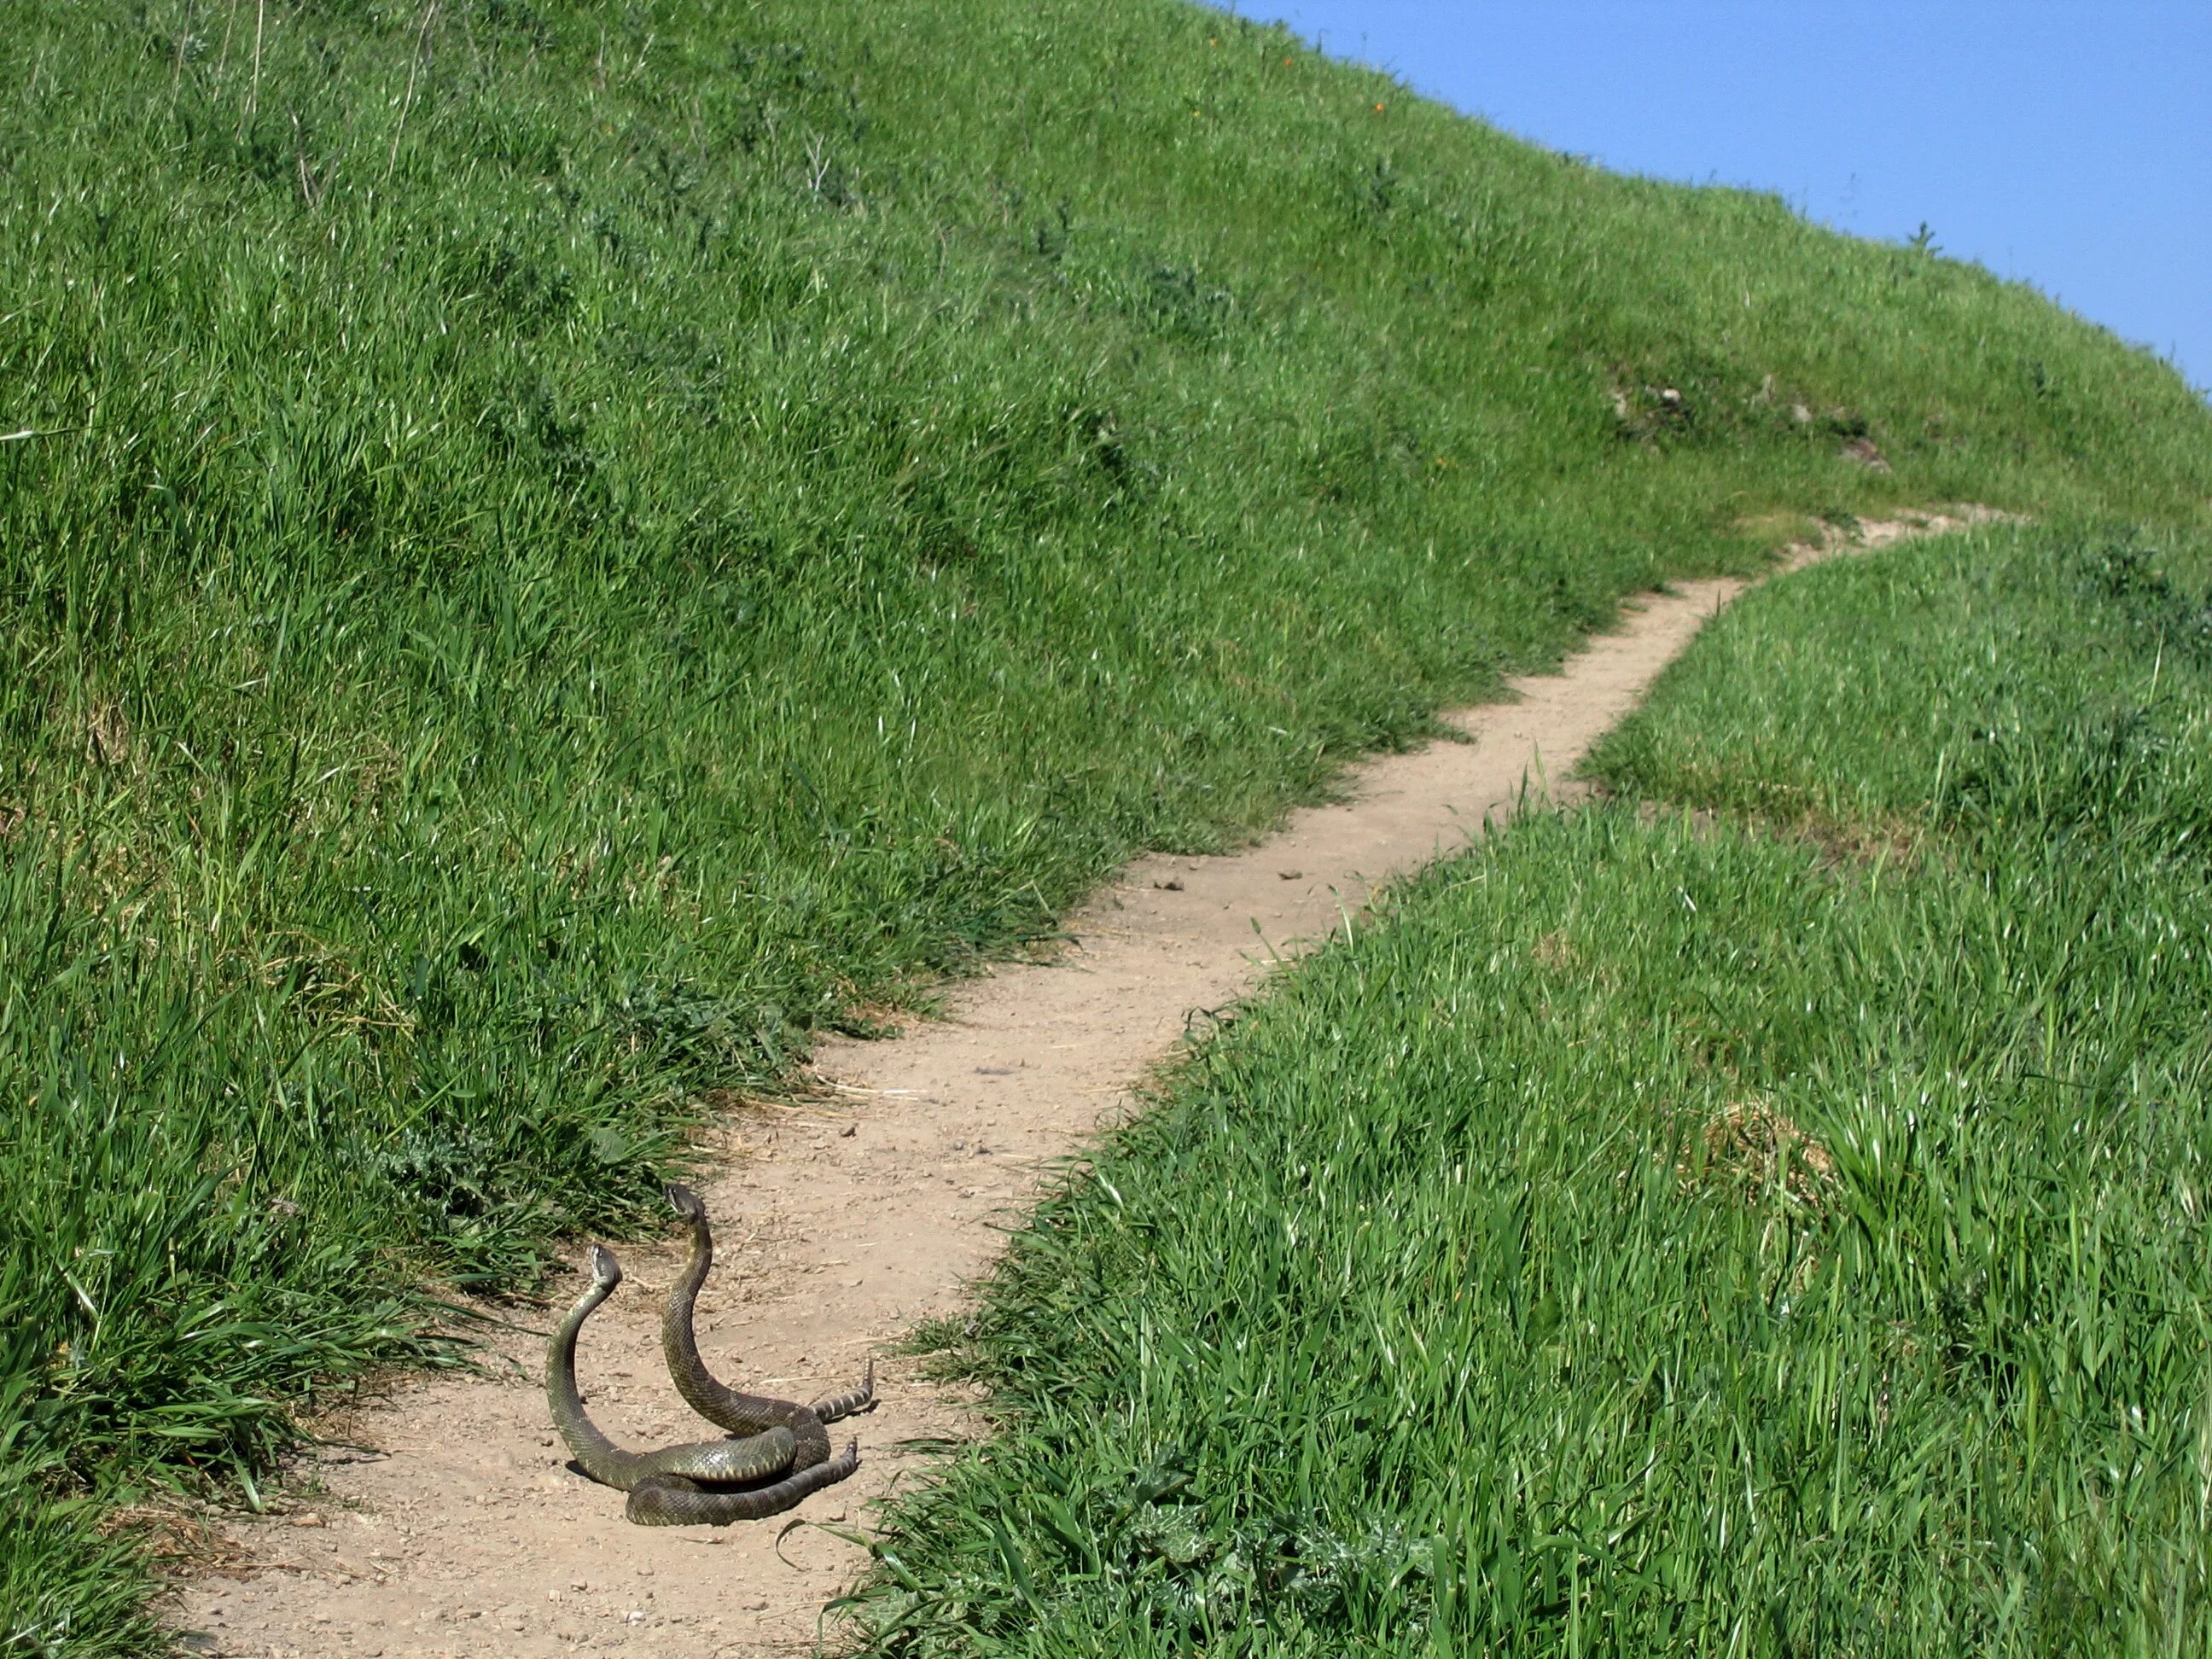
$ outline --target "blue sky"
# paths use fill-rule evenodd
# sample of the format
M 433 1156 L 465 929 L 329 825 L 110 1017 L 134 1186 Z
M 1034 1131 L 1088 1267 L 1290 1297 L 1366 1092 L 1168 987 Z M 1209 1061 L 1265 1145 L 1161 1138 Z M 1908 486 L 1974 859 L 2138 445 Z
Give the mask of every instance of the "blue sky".
M 1865 237 L 1902 240 L 1925 222 L 1942 251 L 2027 282 L 2126 338 L 2173 359 L 2198 389 L 2212 386 L 2212 0 L 1864 0 L 1849 6 L 1793 0 L 1240 0 L 1241 15 L 1282 21 L 1330 52 L 1387 68 L 1419 90 L 1528 138 L 1629 172 L 1774 190 L 1819 221 Z

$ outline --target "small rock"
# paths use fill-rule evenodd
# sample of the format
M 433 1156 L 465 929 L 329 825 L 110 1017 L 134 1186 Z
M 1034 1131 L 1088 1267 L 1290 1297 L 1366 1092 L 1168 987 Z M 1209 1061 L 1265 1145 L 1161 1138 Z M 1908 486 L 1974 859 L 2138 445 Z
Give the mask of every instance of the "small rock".
M 321 1528 L 325 1524 L 322 1516 L 318 1513 L 312 1511 L 301 1511 L 289 1517 L 290 1525 L 301 1528 Z
M 1291 869 L 1278 871 L 1279 878 L 1285 881 L 1293 881 L 1302 879 L 1304 872 L 1301 870 Z
M 839 1131 L 841 1138 L 854 1138 L 857 1133 L 857 1125 L 848 1125 Z
M 1155 887 L 1160 890 L 1170 891 L 1184 891 L 1184 884 L 1180 878 L 1171 878 L 1164 881 L 1155 883 Z

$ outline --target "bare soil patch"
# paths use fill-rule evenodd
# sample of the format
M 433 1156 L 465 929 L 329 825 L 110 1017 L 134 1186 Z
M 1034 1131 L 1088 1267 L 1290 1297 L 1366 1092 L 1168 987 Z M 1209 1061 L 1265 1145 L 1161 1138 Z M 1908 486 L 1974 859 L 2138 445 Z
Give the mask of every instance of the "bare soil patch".
M 494 1346 L 489 1375 L 410 1380 L 349 1423 L 349 1437 L 376 1449 L 328 1445 L 294 1470 L 281 1516 L 223 1520 L 224 1550 L 178 1586 L 170 1616 L 201 1651 L 233 1656 L 558 1656 L 580 1650 L 667 1659 L 724 1659 L 811 1650 L 826 1632 L 822 1612 L 868 1559 L 837 1532 L 864 1529 L 872 1504 L 926 1467 L 914 1442 L 966 1433 L 973 1403 L 923 1379 L 892 1347 L 921 1319 L 957 1314 L 997 1254 L 1002 1228 L 1176 1045 L 1194 1017 L 1251 994 L 1274 961 L 1327 937 L 1389 879 L 1458 848 L 1516 809 L 1525 787 L 1558 799 L 1587 746 L 1631 708 L 1657 673 L 1745 584 L 1714 579 L 1647 599 L 1557 673 L 1516 682 L 1514 700 L 1447 716 L 1469 739 L 1368 762 L 1351 775 L 1348 803 L 1296 812 L 1280 834 L 1234 857 L 1140 860 L 1068 921 L 1073 944 L 1054 962 L 1008 965 L 955 992 L 949 1018 L 888 1042 L 830 1041 L 817 1051 L 818 1105 L 754 1114 L 737 1127 L 724 1170 L 703 1192 L 717 1228 L 717 1267 L 700 1301 L 698 1333 L 708 1363 L 732 1385 L 803 1399 L 848 1384 L 876 1356 L 882 1407 L 854 1422 L 865 1461 L 853 1480 L 811 1498 L 791 1519 L 718 1529 L 629 1527 L 620 1495 L 568 1472 L 538 1386 L 542 1339 L 512 1332 Z M 658 1304 L 682 1258 L 676 1243 L 623 1249 L 627 1282 L 584 1331 L 580 1369 L 594 1415 L 617 1437 L 639 1447 L 711 1434 L 678 1400 L 658 1357 Z M 1978 514 L 1862 524 L 1856 545 L 1958 528 Z M 1793 549 L 1788 569 L 1844 543 Z

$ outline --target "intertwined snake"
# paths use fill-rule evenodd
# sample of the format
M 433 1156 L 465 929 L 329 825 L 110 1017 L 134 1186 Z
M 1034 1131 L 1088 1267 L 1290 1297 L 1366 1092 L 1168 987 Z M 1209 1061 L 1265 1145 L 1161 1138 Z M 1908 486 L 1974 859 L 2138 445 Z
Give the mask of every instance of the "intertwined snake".
M 670 1205 L 689 1224 L 692 1236 L 691 1253 L 665 1305 L 662 1329 L 663 1354 L 678 1391 L 696 1413 L 734 1435 L 759 1436 L 781 1426 L 794 1436 L 793 1469 L 805 1469 L 829 1458 L 830 1443 L 824 1425 L 868 1408 L 875 1399 L 872 1358 L 860 1385 L 804 1406 L 769 1397 L 748 1395 L 728 1389 L 710 1374 L 699 1354 L 693 1329 L 696 1299 L 713 1262 L 712 1237 L 703 1203 L 693 1191 L 672 1182 L 664 1189 Z
M 832 1458 L 824 1423 L 866 1407 L 873 1400 L 872 1364 L 861 1387 L 807 1406 L 732 1391 L 713 1379 L 698 1355 L 692 1329 L 694 1304 L 711 1261 L 711 1240 L 702 1204 L 690 1190 L 672 1185 L 667 1197 L 693 1228 L 693 1254 L 670 1297 L 663 1325 L 664 1346 L 680 1390 L 696 1409 L 721 1427 L 741 1424 L 732 1438 L 680 1444 L 643 1454 L 620 1448 L 590 1421 L 575 1381 L 575 1350 L 581 1325 L 622 1281 L 620 1264 L 603 1245 L 592 1247 L 592 1283 L 556 1328 L 549 1347 L 545 1377 L 550 1413 L 578 1466 L 592 1479 L 629 1493 L 625 1513 L 631 1522 L 644 1525 L 720 1524 L 772 1516 L 793 1507 L 810 1494 L 845 1479 L 859 1467 L 857 1441 Z

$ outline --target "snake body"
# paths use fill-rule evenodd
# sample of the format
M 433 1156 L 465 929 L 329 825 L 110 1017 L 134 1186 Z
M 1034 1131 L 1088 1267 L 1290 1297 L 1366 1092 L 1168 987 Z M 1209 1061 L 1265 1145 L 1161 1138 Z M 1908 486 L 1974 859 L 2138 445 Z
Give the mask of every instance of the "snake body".
M 690 1227 L 692 1250 L 665 1303 L 662 1328 L 664 1357 L 678 1393 L 699 1415 L 736 1435 L 758 1436 L 787 1428 L 794 1437 L 793 1471 L 810 1469 L 830 1455 L 825 1425 L 870 1407 L 875 1398 L 872 1358 L 860 1385 L 804 1406 L 769 1396 L 749 1395 L 727 1388 L 710 1373 L 698 1352 L 694 1327 L 696 1300 L 714 1260 L 711 1231 L 702 1200 L 688 1188 L 672 1182 L 664 1190 L 670 1204 Z
M 645 1454 L 617 1447 L 586 1415 L 575 1378 L 575 1347 L 582 1324 L 622 1281 L 621 1267 L 611 1251 L 595 1244 L 592 1253 L 592 1282 L 556 1328 L 549 1348 L 545 1381 L 552 1420 L 578 1464 L 592 1479 L 627 1492 L 626 1516 L 639 1525 L 719 1524 L 779 1514 L 815 1491 L 848 1477 L 858 1466 L 857 1442 L 835 1459 L 823 1453 L 805 1469 L 794 1468 L 798 1438 L 790 1426 L 778 1422 L 740 1438 L 685 1443 Z

